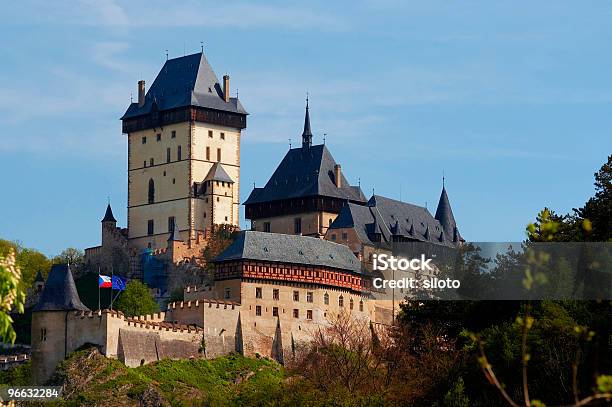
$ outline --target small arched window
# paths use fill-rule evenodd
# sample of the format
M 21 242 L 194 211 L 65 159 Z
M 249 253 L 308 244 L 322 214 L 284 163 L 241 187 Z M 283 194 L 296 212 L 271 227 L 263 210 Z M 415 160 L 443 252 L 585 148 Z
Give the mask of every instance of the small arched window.
M 350 298 L 350 300 L 349 304 L 350 310 L 353 310 L 354 306 L 354 302 L 352 298 Z
M 344 296 L 340 295 L 338 301 L 338 303 L 339 307 L 343 307 L 344 303 L 343 301 L 343 297 Z
M 326 293 L 324 295 L 324 303 L 325 305 L 329 305 L 329 295 L 330 294 Z
M 148 193 L 148 203 L 150 204 L 154 203 L 155 197 L 155 191 L 154 180 L 152 179 L 149 180 Z
M 359 307 L 359 311 L 362 312 L 363 312 L 364 308 L 364 305 L 363 300 L 360 300 Z

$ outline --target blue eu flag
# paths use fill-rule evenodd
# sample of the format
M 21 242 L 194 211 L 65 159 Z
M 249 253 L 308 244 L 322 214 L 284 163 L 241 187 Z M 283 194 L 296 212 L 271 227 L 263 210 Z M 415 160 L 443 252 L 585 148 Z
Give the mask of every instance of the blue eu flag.
M 126 288 L 126 280 L 122 277 L 113 274 L 112 279 L 112 289 L 119 290 L 125 290 Z

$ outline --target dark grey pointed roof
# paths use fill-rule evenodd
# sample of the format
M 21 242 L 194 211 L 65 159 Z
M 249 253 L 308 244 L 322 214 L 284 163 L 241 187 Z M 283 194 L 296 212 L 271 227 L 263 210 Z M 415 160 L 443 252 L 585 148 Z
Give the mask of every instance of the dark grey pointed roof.
M 204 180 L 204 181 L 213 180 L 218 181 L 222 181 L 231 183 L 235 182 L 231 178 L 227 173 L 221 164 L 217 162 L 218 163 L 214 163 Z
M 439 221 L 442 226 L 446 236 L 453 237 L 456 233 L 459 241 L 461 238 L 455 230 L 457 227 L 445 187 L 443 187 L 435 215 L 435 219 Z
M 242 231 L 234 242 L 213 261 L 220 262 L 244 259 L 297 264 L 324 266 L 359 273 L 361 272 L 360 262 L 347 246 L 312 237 L 250 231 Z
M 306 110 L 305 114 L 304 127 L 302 135 L 302 146 L 307 148 L 311 146 L 312 144 L 312 140 L 313 136 L 312 134 L 310 122 L 309 113 L 308 98 L 306 101 Z
M 34 312 L 45 311 L 62 311 L 77 310 L 90 311 L 87 307 L 83 305 L 80 299 L 69 267 L 65 264 L 54 264 L 49 274 L 39 301 L 33 310 Z
M 168 238 L 167 241 L 182 241 L 181 236 L 180 238 L 180 233 L 177 222 L 175 220 L 174 225 L 174 226 L 170 233 Z
M 351 203 L 342 208 L 341 212 L 330 226 L 330 230 L 346 228 L 353 228 L 363 244 L 376 244 L 375 240 L 372 240 L 374 234 L 381 234 L 381 242 L 391 242 L 395 236 L 411 240 L 451 245 L 446 239 L 442 242 L 438 239 L 443 229 L 442 225 L 431 214 L 426 208 L 408 203 L 395 200 L 374 194 L 366 205 Z
M 306 148 L 299 147 L 289 150 L 267 183 L 264 188 L 255 188 L 244 204 L 246 205 L 279 200 L 315 196 L 324 196 L 345 199 L 365 203 L 366 199 L 360 187 L 350 185 L 342 173 L 341 189 L 335 186 L 334 179 L 334 167 L 336 163 L 326 146 L 321 144 Z
M 104 217 L 101 222 L 117 222 L 113 215 L 112 209 L 110 205 L 108 203 Z
M 151 113 L 154 103 L 156 109 L 160 111 L 189 106 L 195 106 L 242 114 L 248 114 L 237 98 L 232 98 L 227 102 L 225 102 L 222 89 L 215 74 L 203 53 L 194 54 L 167 60 L 146 94 L 144 106 L 139 107 L 137 103 L 132 103 L 128 108 L 122 119 L 126 119 Z

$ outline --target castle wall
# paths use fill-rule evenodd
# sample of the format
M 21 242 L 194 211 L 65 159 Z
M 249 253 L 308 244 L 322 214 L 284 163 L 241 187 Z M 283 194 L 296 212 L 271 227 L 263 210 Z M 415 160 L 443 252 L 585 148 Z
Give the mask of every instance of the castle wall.
M 212 358 L 230 353 L 236 351 L 241 351 L 241 330 L 239 326 L 240 321 L 241 309 L 240 305 L 230 302 L 199 300 L 194 301 L 186 301 L 169 304 L 166 314 L 166 320 L 171 321 L 177 321 L 183 324 L 193 324 L 203 328 L 204 342 L 203 346 L 206 358 Z
M 264 224 L 270 222 L 270 232 L 274 233 L 291 234 L 295 234 L 295 218 L 301 218 L 301 223 L 302 235 L 324 235 L 331 223 L 337 216 L 337 214 L 328 212 L 309 212 L 305 213 L 300 213 L 264 218 L 260 218 L 252 221 L 252 229 L 257 231 L 266 232 Z

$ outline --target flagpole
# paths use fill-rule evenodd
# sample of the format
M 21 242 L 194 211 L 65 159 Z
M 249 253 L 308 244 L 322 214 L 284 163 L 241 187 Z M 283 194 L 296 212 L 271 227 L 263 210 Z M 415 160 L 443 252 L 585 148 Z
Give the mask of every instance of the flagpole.
M 98 278 L 99 276 L 98 283 L 98 310 L 101 310 L 100 292 L 100 265 L 98 268 Z
M 110 309 L 112 312 L 113 298 L 113 289 L 112 285 L 113 275 L 113 268 L 111 265 L 111 287 L 110 296 L 111 300 L 110 305 Z

